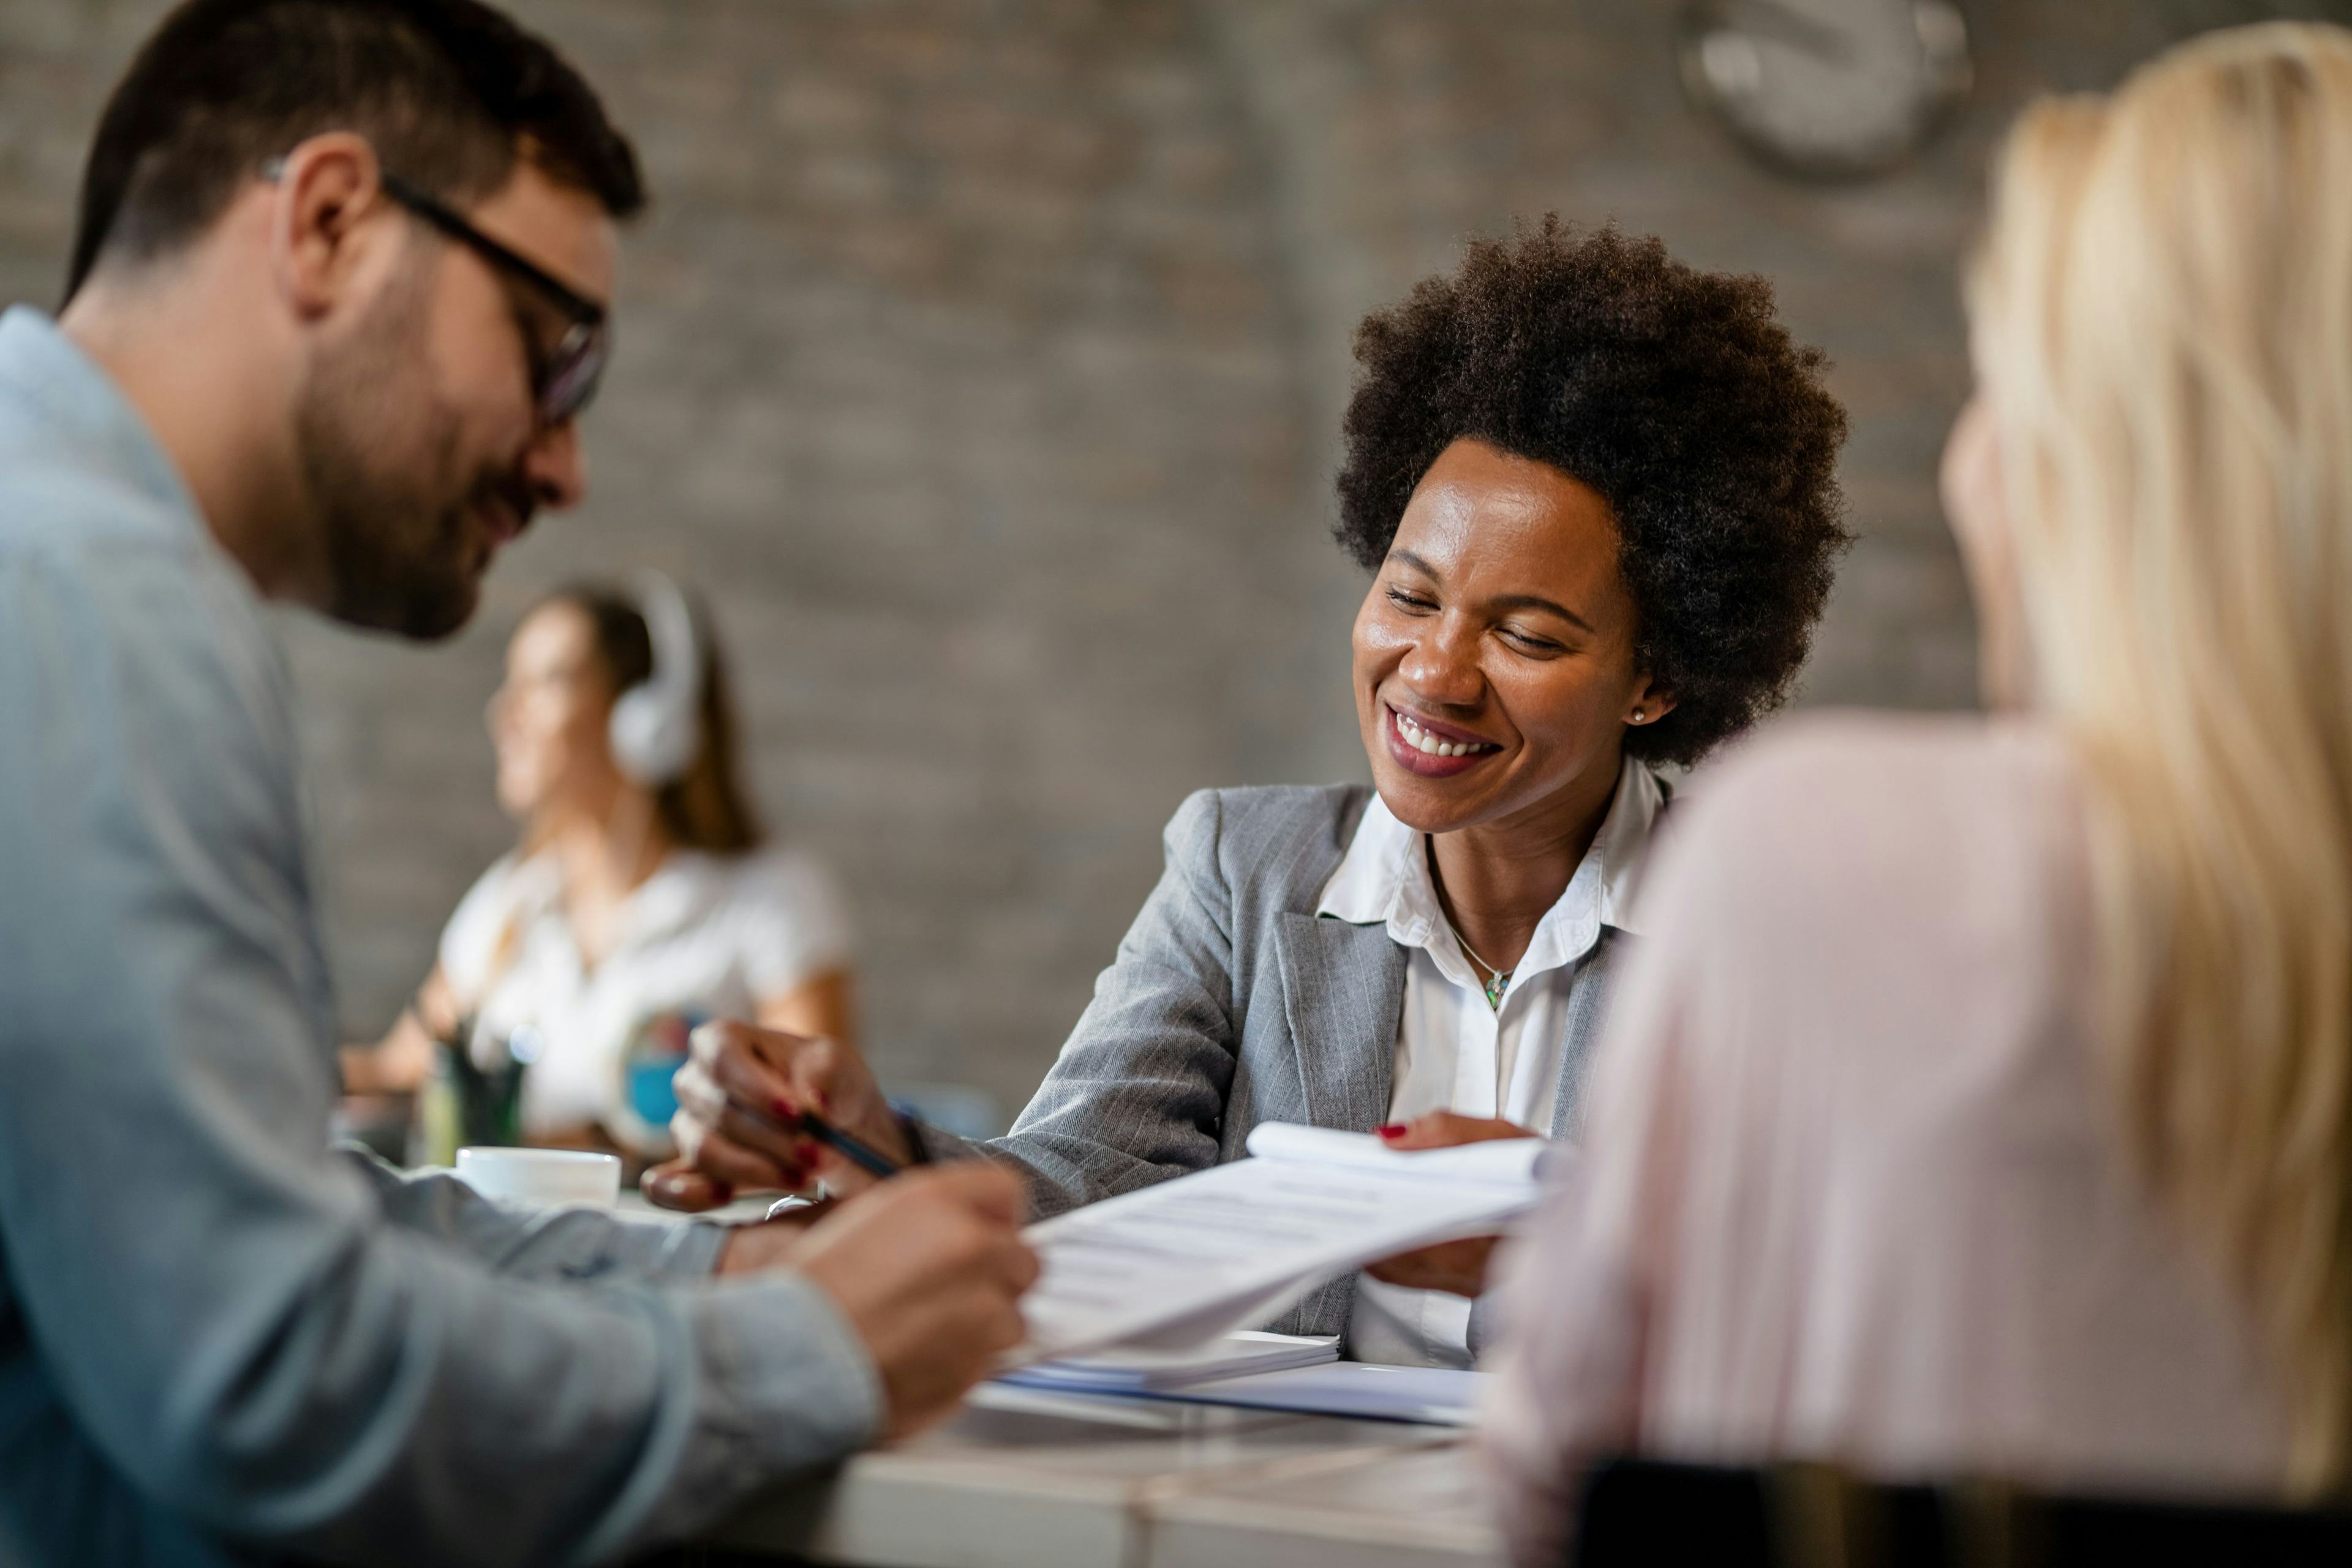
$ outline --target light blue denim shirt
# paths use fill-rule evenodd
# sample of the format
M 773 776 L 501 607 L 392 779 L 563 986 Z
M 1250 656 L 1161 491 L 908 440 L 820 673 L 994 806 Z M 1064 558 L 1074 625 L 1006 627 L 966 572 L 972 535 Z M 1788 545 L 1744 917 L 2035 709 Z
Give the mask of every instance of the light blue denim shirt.
M 444 1176 L 411 1179 L 327 1144 L 335 1079 L 335 1021 L 299 812 L 290 683 L 249 581 L 217 546 L 167 457 L 105 374 L 41 315 L 20 308 L 0 318 L 0 1566 L 240 1563 L 297 1555 L 366 1563 L 593 1561 L 709 1526 L 765 1483 L 844 1455 L 873 1434 L 881 1399 L 872 1363 L 826 1296 L 795 1275 L 711 1281 L 718 1231 L 495 1209 Z

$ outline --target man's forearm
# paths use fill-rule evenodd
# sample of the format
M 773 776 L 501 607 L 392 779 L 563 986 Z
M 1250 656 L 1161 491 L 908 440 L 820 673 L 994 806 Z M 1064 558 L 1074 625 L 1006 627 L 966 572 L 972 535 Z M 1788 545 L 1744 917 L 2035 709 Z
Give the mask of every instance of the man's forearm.
M 341 1151 L 369 1181 L 388 1220 L 447 1243 L 479 1259 L 499 1273 L 515 1278 L 583 1280 L 630 1276 L 678 1279 L 706 1277 L 713 1272 L 727 1235 L 726 1226 L 706 1222 L 684 1223 L 656 1219 L 627 1220 L 581 1208 L 532 1210 L 493 1203 L 446 1172 L 401 1173 L 366 1151 L 347 1147 Z

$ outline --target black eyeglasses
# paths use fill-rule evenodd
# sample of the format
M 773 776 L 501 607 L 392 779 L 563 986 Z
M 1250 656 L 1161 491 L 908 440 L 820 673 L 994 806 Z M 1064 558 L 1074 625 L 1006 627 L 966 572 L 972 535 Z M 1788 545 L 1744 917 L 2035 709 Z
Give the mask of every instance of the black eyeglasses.
M 532 332 L 523 331 L 538 419 L 545 428 L 561 426 L 577 417 L 593 399 L 611 349 L 606 307 L 569 287 L 536 264 L 478 229 L 455 210 L 396 175 L 384 171 L 379 180 L 386 195 L 415 216 L 472 249 L 499 268 L 524 281 L 554 304 L 569 321 L 567 331 L 552 351 L 541 351 Z M 263 175 L 275 182 L 283 173 L 282 157 L 264 165 Z

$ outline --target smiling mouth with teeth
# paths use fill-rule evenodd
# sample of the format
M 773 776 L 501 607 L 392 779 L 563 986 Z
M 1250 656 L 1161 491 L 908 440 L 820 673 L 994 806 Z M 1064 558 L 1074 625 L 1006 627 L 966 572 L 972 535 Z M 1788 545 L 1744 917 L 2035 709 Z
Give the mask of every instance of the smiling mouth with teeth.
M 1429 732 L 1402 711 L 1391 709 L 1398 732 L 1405 742 L 1428 755 L 1445 757 L 1472 755 L 1497 751 L 1500 746 L 1486 742 L 1456 742 L 1441 740 Z

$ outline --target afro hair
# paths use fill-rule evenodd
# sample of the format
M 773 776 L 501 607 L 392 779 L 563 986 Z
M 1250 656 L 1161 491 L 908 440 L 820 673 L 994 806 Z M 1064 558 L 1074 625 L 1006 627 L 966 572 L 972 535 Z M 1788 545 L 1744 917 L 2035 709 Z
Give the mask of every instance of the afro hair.
M 1422 281 L 1402 304 L 1366 318 L 1354 339 L 1360 373 L 1346 416 L 1337 538 L 1369 570 L 1383 561 L 1419 480 L 1446 447 L 1465 436 L 1566 472 L 1608 502 L 1620 535 L 1620 571 L 1637 611 L 1636 663 L 1676 700 L 1660 721 L 1625 733 L 1626 752 L 1654 763 L 1690 763 L 1785 700 L 1832 586 L 1834 559 L 1850 542 L 1833 466 L 1847 428 L 1844 411 L 1822 386 L 1823 354 L 1796 343 L 1774 317 L 1770 287 L 1762 278 L 1698 271 L 1672 258 L 1656 237 L 1629 238 L 1612 226 L 1579 236 L 1553 215 L 1510 239 L 1474 242 L 1455 273 Z

